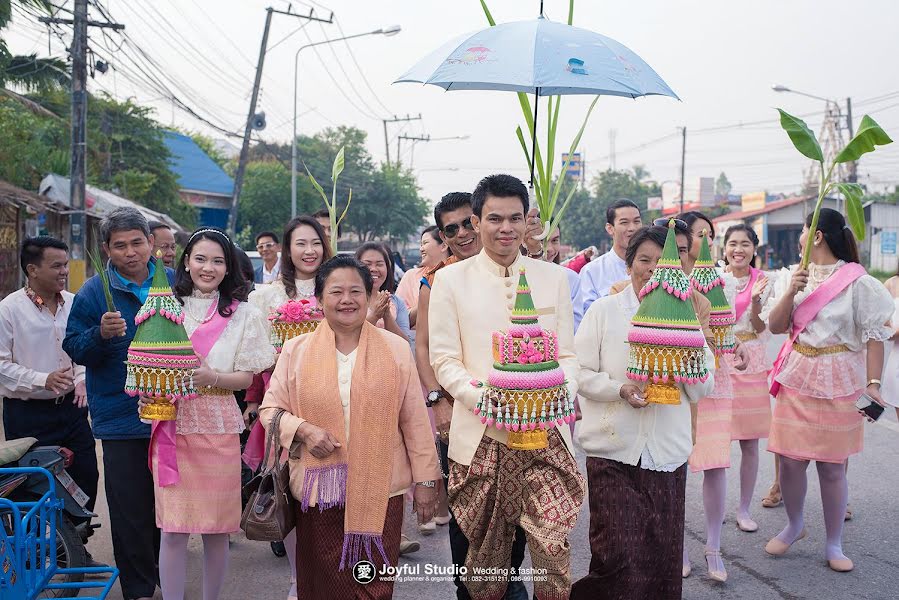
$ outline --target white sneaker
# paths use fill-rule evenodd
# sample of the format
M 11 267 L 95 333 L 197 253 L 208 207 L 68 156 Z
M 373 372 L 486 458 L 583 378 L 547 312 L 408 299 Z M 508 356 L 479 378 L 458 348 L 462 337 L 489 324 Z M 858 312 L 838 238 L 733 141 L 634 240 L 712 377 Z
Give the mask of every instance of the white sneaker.
M 433 519 L 427 523 L 419 525 L 419 532 L 423 535 L 428 536 L 433 534 L 436 530 L 436 524 L 435 519 Z

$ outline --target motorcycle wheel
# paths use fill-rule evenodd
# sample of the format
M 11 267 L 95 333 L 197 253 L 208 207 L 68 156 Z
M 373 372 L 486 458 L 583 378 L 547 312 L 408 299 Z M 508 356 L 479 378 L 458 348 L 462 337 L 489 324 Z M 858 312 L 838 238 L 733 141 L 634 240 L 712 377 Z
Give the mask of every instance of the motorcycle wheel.
M 85 566 L 86 562 L 85 548 L 80 536 L 71 522 L 67 517 L 63 516 L 61 520 L 57 522 L 57 568 L 75 568 Z M 81 590 L 75 589 L 67 590 L 53 590 L 42 592 L 36 598 L 54 598 L 66 596 L 77 596 Z M 51 582 L 81 582 L 86 577 L 82 574 L 78 575 L 55 576 Z

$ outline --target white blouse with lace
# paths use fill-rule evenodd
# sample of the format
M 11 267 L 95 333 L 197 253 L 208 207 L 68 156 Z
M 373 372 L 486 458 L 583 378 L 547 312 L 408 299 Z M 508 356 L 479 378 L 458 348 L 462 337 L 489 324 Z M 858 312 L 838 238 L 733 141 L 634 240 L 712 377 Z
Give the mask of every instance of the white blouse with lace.
M 894 308 L 893 299 L 882 283 L 866 274 L 856 280 L 827 304 L 798 336 L 797 343 L 817 348 L 845 345 L 849 351 L 809 357 L 794 351 L 790 355 L 784 367 L 776 378 L 778 382 L 803 394 L 821 398 L 834 398 L 852 395 L 863 389 L 866 380 L 865 345 L 869 340 L 887 341 L 893 332 L 886 324 L 891 318 Z M 815 289 L 847 263 L 839 260 L 836 264 L 819 266 L 812 263 L 809 267 L 809 282 L 806 288 L 794 297 L 794 309 Z M 798 267 L 794 266 L 780 271 L 773 293 L 764 306 L 761 315 L 763 321 L 768 322 L 771 312 L 789 288 L 793 271 Z
M 746 369 L 742 374 L 755 374 L 767 371 L 770 367 L 770 362 L 767 358 L 767 348 L 771 335 L 766 326 L 762 332 L 756 332 L 751 320 L 752 308 L 751 300 L 746 309 L 735 324 L 734 329 L 735 334 L 742 334 L 755 333 L 758 338 L 742 342 L 748 352 L 749 361 Z M 760 306 L 764 307 L 772 295 L 779 276 L 778 272 L 763 272 L 759 278 L 768 277 L 768 283 L 760 299 Z M 743 277 L 733 277 L 736 284 L 736 294 L 745 289 L 750 280 L 750 274 Z M 734 310 L 736 310 L 736 302 L 734 298 Z
M 274 364 L 275 352 L 269 341 L 268 325 L 264 316 L 256 307 L 241 301 L 206 358 L 206 365 L 221 373 L 246 372 L 259 373 Z M 182 435 L 189 434 L 221 434 L 240 433 L 244 428 L 242 416 L 233 395 L 215 396 L 202 395 L 197 398 L 179 402 L 177 417 L 177 433 Z M 195 291 L 192 296 L 183 298 L 185 319 L 184 325 L 188 335 L 192 334 L 206 317 L 212 303 L 218 301 L 218 293 L 205 294 Z
M 269 326 L 268 317 L 271 312 L 287 302 L 289 298 L 283 282 L 280 279 L 268 285 L 257 286 L 248 299 L 249 303 L 259 309 L 266 321 L 267 327 Z M 296 293 L 296 300 L 305 299 L 315 303 L 314 288 L 314 279 L 305 280 L 295 279 Z

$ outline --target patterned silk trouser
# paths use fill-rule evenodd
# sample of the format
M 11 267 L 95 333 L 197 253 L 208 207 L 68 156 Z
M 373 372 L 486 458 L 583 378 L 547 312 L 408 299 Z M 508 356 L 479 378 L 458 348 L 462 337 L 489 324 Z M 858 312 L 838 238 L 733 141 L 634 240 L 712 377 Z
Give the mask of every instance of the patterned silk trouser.
M 574 527 L 585 493 L 585 481 L 557 430 L 549 431 L 549 447 L 542 450 L 512 450 L 502 443 L 483 436 L 469 467 L 451 461 L 448 491 L 450 507 L 470 545 L 466 561 L 467 572 L 465 584 L 473 600 L 499 600 L 505 594 L 508 578 L 478 575 L 476 569 L 509 569 L 512 544 L 516 525 L 520 525 L 525 531 L 534 569 L 534 591 L 538 600 L 568 600 L 571 585 L 569 533 Z

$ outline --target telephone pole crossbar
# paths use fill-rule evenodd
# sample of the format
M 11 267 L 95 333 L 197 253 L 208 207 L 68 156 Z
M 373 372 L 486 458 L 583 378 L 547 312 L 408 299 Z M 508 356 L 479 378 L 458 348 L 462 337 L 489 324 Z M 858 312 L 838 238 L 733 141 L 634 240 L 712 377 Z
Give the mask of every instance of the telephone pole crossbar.
M 389 148 L 388 123 L 407 122 L 423 119 L 420 113 L 417 117 L 412 117 L 407 114 L 407 116 L 403 118 L 399 118 L 395 116 L 391 119 L 382 119 L 384 131 L 385 149 L 387 166 L 390 167 L 390 153 Z M 399 163 L 399 141 L 398 146 L 397 163 Z

